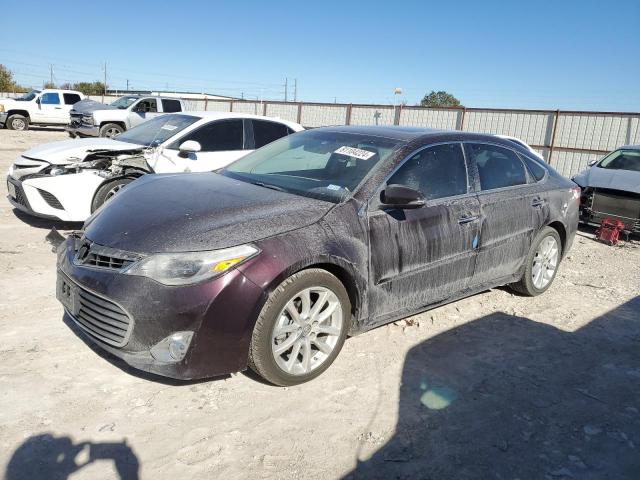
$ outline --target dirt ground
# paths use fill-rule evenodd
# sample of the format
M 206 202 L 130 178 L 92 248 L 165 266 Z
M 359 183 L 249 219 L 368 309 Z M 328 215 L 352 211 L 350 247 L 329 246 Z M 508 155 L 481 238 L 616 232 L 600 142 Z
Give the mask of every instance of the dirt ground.
M 300 387 L 276 388 L 243 373 L 216 380 L 178 384 L 136 374 L 111 359 L 98 356 L 63 320 L 63 309 L 54 298 L 55 258 L 45 237 L 54 223 L 18 215 L 4 198 L 0 202 L 0 469 L 8 479 L 213 478 L 429 478 L 563 479 L 640 478 L 640 244 L 636 241 L 612 248 L 594 241 L 590 230 L 580 232 L 551 289 L 539 298 L 524 298 L 504 289 L 495 289 L 349 339 L 335 364 L 318 379 Z M 63 131 L 42 129 L 25 132 L 0 131 L 0 168 L 4 172 L 21 151 L 38 144 L 66 138 Z M 54 225 L 64 230 L 74 225 Z M 0 193 L 6 195 L 4 181 Z

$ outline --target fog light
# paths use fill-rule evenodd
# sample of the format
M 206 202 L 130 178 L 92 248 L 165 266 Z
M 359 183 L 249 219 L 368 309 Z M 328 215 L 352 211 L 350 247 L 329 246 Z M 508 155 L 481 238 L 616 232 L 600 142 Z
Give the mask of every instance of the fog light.
M 193 331 L 183 331 L 181 332 L 175 332 L 161 341 L 151 348 L 151 353 L 153 358 L 161 362 L 170 363 L 175 363 L 183 360 L 186 354 L 193 336 Z

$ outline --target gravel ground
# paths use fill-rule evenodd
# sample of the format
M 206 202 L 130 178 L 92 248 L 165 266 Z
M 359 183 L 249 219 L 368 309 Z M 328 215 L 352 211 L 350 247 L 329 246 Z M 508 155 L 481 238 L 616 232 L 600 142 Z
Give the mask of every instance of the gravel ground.
M 514 295 L 508 289 L 495 289 L 349 339 L 335 364 L 316 381 L 294 388 L 275 388 L 242 373 L 210 381 L 177 384 L 133 373 L 112 360 L 95 354 L 63 321 L 63 310 L 54 298 L 55 258 L 44 238 L 54 224 L 17 214 L 4 199 L 0 203 L 0 455 L 0 467 L 8 479 L 70 478 L 77 479 L 138 478 L 323 478 L 522 478 L 640 478 L 640 250 L 638 241 L 611 247 L 593 241 L 592 230 L 580 232 L 550 291 L 534 299 Z M 0 167 L 5 171 L 19 152 L 38 144 L 67 138 L 61 130 L 38 129 L 26 132 L 0 131 Z M 74 225 L 54 225 L 61 230 Z

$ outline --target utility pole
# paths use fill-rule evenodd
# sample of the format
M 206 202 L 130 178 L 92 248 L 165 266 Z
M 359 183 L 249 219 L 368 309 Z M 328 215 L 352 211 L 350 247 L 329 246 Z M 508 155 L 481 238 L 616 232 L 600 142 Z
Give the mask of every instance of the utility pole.
M 126 90 L 129 91 L 129 79 L 127 79 L 126 82 Z
M 53 85 L 53 64 L 50 64 L 50 84 Z
M 297 102 L 297 79 L 294 79 L 294 102 Z
M 104 95 L 108 94 L 107 93 L 107 63 L 105 60 L 104 65 L 103 71 L 104 75 Z
M 284 88 L 285 86 L 284 97 L 284 101 L 287 102 L 288 100 L 288 78 L 285 78 L 285 83 Z

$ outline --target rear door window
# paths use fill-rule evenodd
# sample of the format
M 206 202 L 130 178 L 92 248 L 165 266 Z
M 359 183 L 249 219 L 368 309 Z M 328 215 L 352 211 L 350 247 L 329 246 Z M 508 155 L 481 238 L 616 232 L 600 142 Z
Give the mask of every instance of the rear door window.
M 254 136 L 255 148 L 257 149 L 289 134 L 289 129 L 284 125 L 277 122 L 258 120 L 252 120 Z
M 80 101 L 81 99 L 79 95 L 78 94 L 70 93 L 63 93 L 64 103 L 67 105 L 72 105 Z
M 188 140 L 192 140 L 198 142 L 201 146 L 201 152 L 231 151 L 244 150 L 243 133 L 243 123 L 242 119 L 231 119 L 229 120 L 220 120 L 209 123 L 190 133 L 172 144 L 169 148 L 178 149 L 180 144 Z
M 434 146 L 420 151 L 409 159 L 392 175 L 386 184 L 398 184 L 410 187 L 421 192 L 427 200 L 431 200 L 465 194 L 468 192 L 468 184 L 466 164 L 461 144 L 454 143 Z
M 477 166 L 479 176 L 481 191 L 489 190 L 527 184 L 527 177 L 525 167 L 517 154 L 513 151 L 509 149 L 495 145 L 470 143 L 468 147 L 471 157 Z
M 168 113 L 173 113 L 182 111 L 180 101 L 176 100 L 168 99 L 162 99 L 163 112 Z
M 157 103 L 156 99 L 143 99 L 134 107 L 134 111 L 143 113 L 150 112 L 157 112 Z

